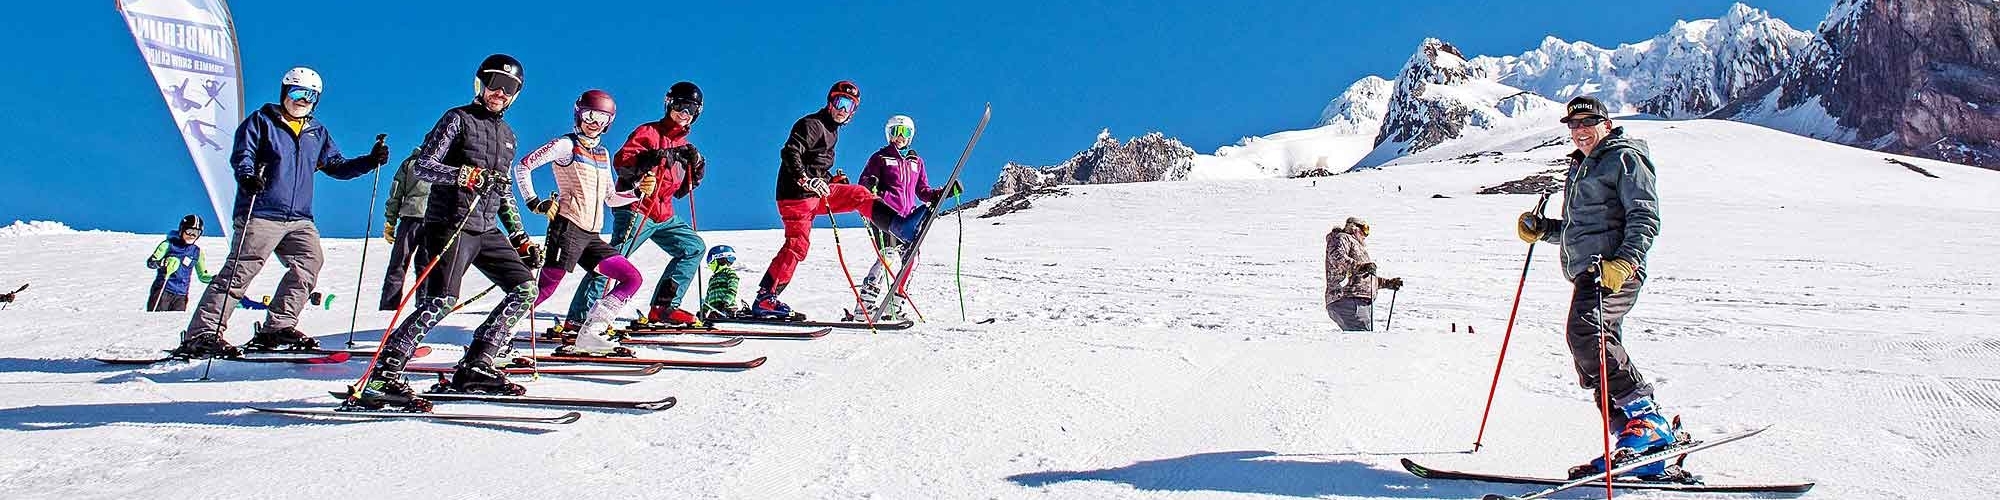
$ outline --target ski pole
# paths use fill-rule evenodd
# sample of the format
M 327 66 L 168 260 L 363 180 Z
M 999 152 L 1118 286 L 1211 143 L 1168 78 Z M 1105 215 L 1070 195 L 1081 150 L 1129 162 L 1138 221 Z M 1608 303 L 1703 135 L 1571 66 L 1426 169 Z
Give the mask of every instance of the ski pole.
M 241 226 L 237 230 L 233 241 L 230 258 L 226 259 L 225 268 L 235 262 L 237 254 L 241 251 L 244 235 L 253 217 L 256 202 L 260 192 L 253 192 L 250 196 Z M 203 375 L 200 380 L 209 380 L 209 373 L 212 368 L 213 360 L 212 356 L 206 360 Z M 259 164 L 253 174 L 261 181 L 264 165 Z M 226 318 L 217 333 L 218 337 L 227 330 Z M 232 280 L 241 282 L 240 270 L 231 274 Z M 187 330 L 182 331 L 182 343 L 185 344 L 187 339 Z M 225 315 L 229 307 L 225 306 Z M 204 296 L 208 292 L 204 291 Z
M 1535 247 L 1533 243 L 1529 243 L 1527 253 L 1513 303 L 1496 364 L 1492 381 L 1489 388 L 1489 395 L 1486 401 L 1472 451 L 1476 452 L 1482 447 L 1484 430 L 1487 424 L 1494 398 L 1497 392 L 1497 385 L 1518 312 Z M 1539 199 L 1534 212 L 1539 219 L 1552 192 L 1543 192 Z
M 837 260 L 855 298 L 857 305 L 865 307 L 857 286 L 855 284 L 851 272 L 848 268 L 844 258 L 844 252 L 839 235 L 837 222 L 829 200 L 821 196 L 822 203 L 829 218 L 829 222 L 834 238 Z M 874 314 L 867 314 L 865 319 L 872 333 L 880 333 L 875 331 Z
M 369 246 L 372 241 L 372 224 L 373 208 L 378 200 L 380 170 L 379 166 L 372 172 L 371 183 L 371 199 L 364 222 L 364 242 L 360 265 L 357 274 L 356 296 L 359 297 L 363 285 Z M 345 345 L 350 348 L 355 346 L 353 339 L 358 319 L 359 300 L 354 300 L 350 316 L 350 328 Z M 376 144 L 382 144 L 387 134 L 378 134 L 376 138 Z
M 957 222 L 954 273 L 954 277 L 961 313 L 961 322 L 967 321 L 967 311 L 962 273 L 964 236 L 963 231 L 962 186 L 958 194 L 954 195 L 955 217 Z
M 1602 468 L 1608 472 L 1612 467 L 1612 451 L 1609 430 L 1609 411 L 1608 351 L 1609 327 L 1605 320 L 1604 305 L 1602 256 L 1594 256 L 1592 267 L 1597 273 L 1597 286 L 1592 287 L 1595 297 L 1596 320 L 1600 347 L 1599 358 L 1600 371 L 1596 386 L 1600 401 L 1603 432 L 1604 455 Z M 1612 478 L 1613 474 L 1607 473 L 1605 477 L 1605 492 L 1607 500 L 1611 500 L 1613 495 Z
M 691 186 L 688 196 L 688 204 L 691 230 L 699 236 L 698 213 L 696 207 L 696 200 L 693 188 Z M 698 302 L 702 302 L 705 296 L 705 279 L 703 266 L 697 265 L 697 276 L 694 284 L 698 287 L 695 297 Z M 694 324 L 699 325 L 706 324 L 698 314 Z M 702 259 L 706 256 L 706 249 L 702 249 Z M 676 303 L 671 305 L 678 310 L 680 304 Z M 683 182 L 691 182 L 690 178 Z
M 1391 291 L 1391 299 L 1388 316 L 1383 329 L 1384 333 L 1390 330 L 1393 324 L 1393 314 L 1395 310 L 1396 297 L 1399 290 L 1393 289 Z
M 498 284 L 492 284 L 486 289 L 468 299 L 462 301 L 447 312 L 447 315 L 455 313 L 482 298 L 498 287 Z

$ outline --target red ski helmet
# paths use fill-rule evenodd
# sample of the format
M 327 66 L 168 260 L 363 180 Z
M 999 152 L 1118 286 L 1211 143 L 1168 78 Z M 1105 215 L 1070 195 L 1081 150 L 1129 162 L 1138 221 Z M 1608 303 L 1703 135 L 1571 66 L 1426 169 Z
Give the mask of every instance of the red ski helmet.
M 850 98 L 858 105 L 861 99 L 861 95 L 857 85 L 850 81 L 843 80 L 835 83 L 829 90 L 827 97 L 829 103 L 831 103 L 836 99 L 844 96 Z
M 574 110 L 579 113 L 585 110 L 592 110 L 605 112 L 613 115 L 617 114 L 617 106 L 614 99 L 608 92 L 597 89 L 591 89 L 581 94 L 574 104 Z

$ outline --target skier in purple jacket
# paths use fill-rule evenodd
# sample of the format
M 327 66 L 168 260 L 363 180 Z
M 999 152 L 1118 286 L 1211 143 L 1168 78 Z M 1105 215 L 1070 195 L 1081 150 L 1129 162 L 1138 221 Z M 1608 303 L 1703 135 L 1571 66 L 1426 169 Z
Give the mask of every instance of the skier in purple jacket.
M 859 179 L 859 185 L 879 196 L 875 211 L 892 211 L 895 220 L 912 218 L 925 203 L 934 206 L 943 198 L 953 196 L 963 190 L 957 181 L 941 188 L 930 188 L 922 159 L 912 147 L 915 131 L 914 120 L 907 116 L 895 115 L 885 125 L 885 134 L 888 144 L 871 156 Z M 901 265 L 909 242 L 870 226 L 868 231 L 882 253 L 872 266 L 862 285 L 862 302 L 849 316 L 850 321 L 874 313 L 867 308 L 880 303 L 883 292 L 894 293 L 895 284 L 884 281 L 894 281 L 894 271 L 883 264 Z M 881 317 L 890 321 L 900 320 L 904 298 L 899 298 L 888 305 L 888 310 Z

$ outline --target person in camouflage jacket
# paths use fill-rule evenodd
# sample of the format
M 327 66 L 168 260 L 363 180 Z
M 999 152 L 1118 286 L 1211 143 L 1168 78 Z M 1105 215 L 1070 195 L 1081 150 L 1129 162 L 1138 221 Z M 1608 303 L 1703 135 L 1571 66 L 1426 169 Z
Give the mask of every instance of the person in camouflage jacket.
M 1371 227 L 1359 217 L 1349 217 L 1343 225 L 1329 232 L 1326 238 L 1326 285 L 1324 299 L 1328 314 L 1345 331 L 1371 331 L 1374 296 L 1378 287 L 1399 290 L 1403 283 L 1401 278 L 1382 278 L 1377 275 L 1377 268 L 1364 245 Z

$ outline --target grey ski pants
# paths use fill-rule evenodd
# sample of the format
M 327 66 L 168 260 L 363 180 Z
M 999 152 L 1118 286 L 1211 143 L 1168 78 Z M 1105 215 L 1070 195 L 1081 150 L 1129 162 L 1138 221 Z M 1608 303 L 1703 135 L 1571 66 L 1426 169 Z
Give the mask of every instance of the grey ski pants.
M 268 329 L 280 329 L 296 326 L 300 312 L 314 287 L 323 262 L 319 234 L 312 220 L 282 221 L 250 218 L 237 220 L 230 255 L 201 296 L 186 331 L 188 337 L 224 332 L 236 301 L 244 296 L 247 287 L 274 253 L 277 260 L 289 270 L 278 284 L 264 326 Z
M 1373 302 L 1372 298 L 1358 297 L 1344 297 L 1326 305 L 1329 317 L 1333 320 L 1345 331 L 1373 331 Z

